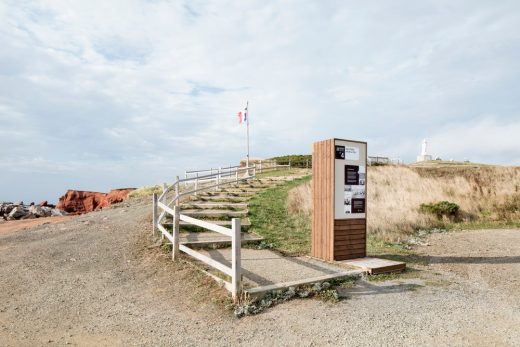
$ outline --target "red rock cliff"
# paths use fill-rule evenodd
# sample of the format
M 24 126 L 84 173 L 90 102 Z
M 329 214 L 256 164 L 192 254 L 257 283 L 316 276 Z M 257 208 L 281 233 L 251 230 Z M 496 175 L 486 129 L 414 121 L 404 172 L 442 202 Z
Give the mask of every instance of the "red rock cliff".
M 108 193 L 93 192 L 72 190 L 68 190 L 59 200 L 57 207 L 58 209 L 63 210 L 69 213 L 78 213 L 76 214 L 86 213 L 104 208 L 110 205 L 124 201 L 128 196 L 128 194 L 136 188 L 126 188 L 122 189 L 116 189 L 112 190 Z

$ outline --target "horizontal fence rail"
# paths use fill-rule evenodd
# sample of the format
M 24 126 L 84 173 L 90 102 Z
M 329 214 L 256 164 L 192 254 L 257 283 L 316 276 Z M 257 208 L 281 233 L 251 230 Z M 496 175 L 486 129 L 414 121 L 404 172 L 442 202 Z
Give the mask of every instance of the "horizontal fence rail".
M 162 239 L 166 238 L 172 245 L 172 259 L 177 261 L 180 251 L 223 273 L 231 280 L 218 279 L 232 295 L 234 300 L 238 300 L 241 290 L 241 227 L 240 218 L 232 218 L 230 229 L 210 222 L 194 218 L 180 213 L 180 200 L 184 197 L 195 195 L 199 192 L 219 188 L 225 185 L 251 179 L 256 176 L 256 166 L 246 167 L 232 166 L 225 168 L 219 168 L 215 173 L 212 169 L 195 171 L 185 173 L 186 178 L 180 179 L 178 176 L 172 185 L 163 185 L 163 191 L 161 195 L 153 194 L 153 230 L 154 236 L 159 231 Z M 224 264 L 185 245 L 180 244 L 179 227 L 181 221 L 193 225 L 231 237 L 231 266 Z M 162 224 L 164 219 L 169 216 L 172 218 L 172 232 L 168 231 Z M 167 197 L 170 193 L 174 196 L 167 204 Z M 184 189 L 181 193 L 180 186 L 184 185 Z M 195 177 L 188 177 L 194 173 Z

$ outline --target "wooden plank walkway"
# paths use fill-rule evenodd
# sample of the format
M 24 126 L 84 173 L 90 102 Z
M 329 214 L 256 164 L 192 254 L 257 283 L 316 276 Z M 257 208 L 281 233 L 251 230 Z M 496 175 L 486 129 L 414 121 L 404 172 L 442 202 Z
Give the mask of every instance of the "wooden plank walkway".
M 368 272 L 368 273 L 373 275 L 378 274 L 392 272 L 399 272 L 405 270 L 406 266 L 405 262 L 401 262 L 384 259 L 369 257 L 364 257 L 366 258 L 361 258 L 339 261 L 339 263 L 358 268 Z

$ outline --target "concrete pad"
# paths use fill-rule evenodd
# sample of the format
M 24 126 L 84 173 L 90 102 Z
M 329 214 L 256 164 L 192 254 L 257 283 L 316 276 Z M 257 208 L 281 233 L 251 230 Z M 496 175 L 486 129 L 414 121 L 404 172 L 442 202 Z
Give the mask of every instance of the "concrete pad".
M 356 275 L 361 271 L 349 271 L 344 268 L 335 266 L 309 257 L 287 257 L 271 250 L 259 250 L 243 248 L 241 262 L 244 286 L 250 288 L 268 286 L 274 288 L 280 284 L 289 283 L 311 283 L 324 276 L 329 279 L 344 276 Z M 201 250 L 200 253 L 208 256 L 217 261 L 231 267 L 231 253 L 230 249 L 218 249 L 216 250 Z

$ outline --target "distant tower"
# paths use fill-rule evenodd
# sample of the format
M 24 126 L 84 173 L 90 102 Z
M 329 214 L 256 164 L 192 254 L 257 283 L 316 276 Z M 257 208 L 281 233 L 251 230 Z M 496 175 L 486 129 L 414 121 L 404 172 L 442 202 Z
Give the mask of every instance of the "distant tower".
M 420 162 L 433 160 L 433 159 L 432 155 L 428 154 L 427 151 L 427 145 L 428 143 L 426 139 L 425 138 L 422 142 L 422 148 L 421 153 L 417 158 L 417 162 Z

